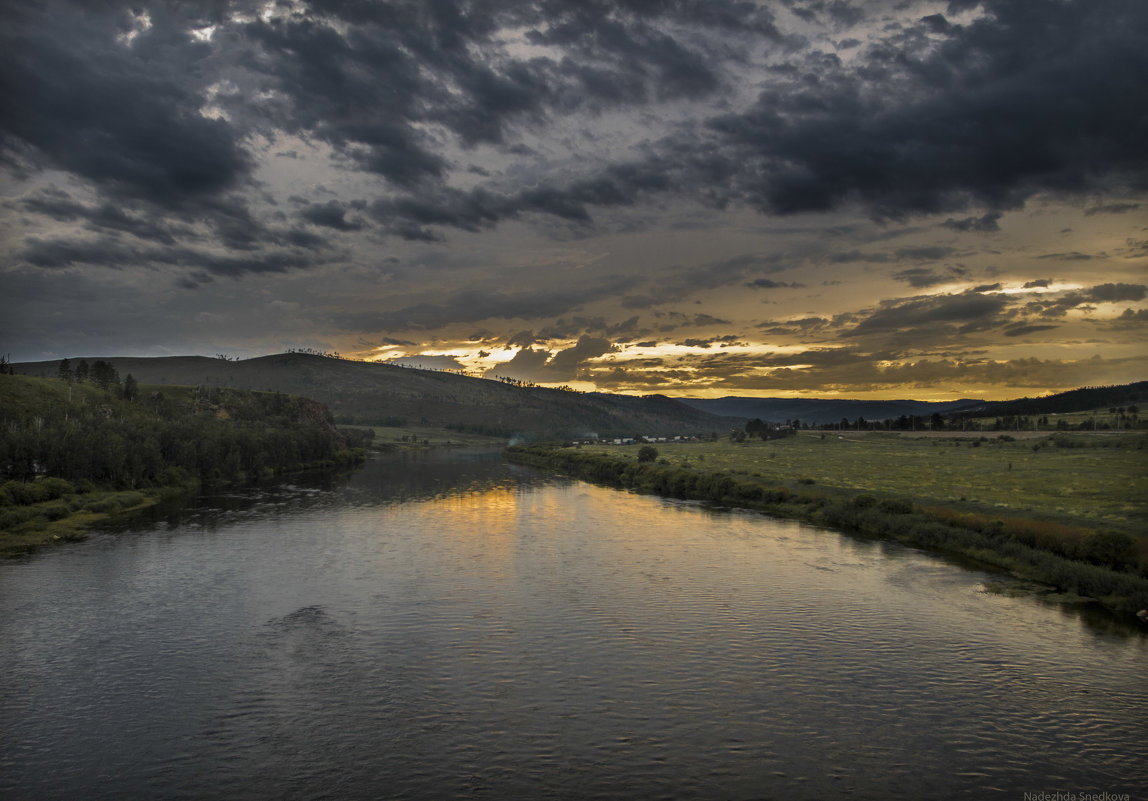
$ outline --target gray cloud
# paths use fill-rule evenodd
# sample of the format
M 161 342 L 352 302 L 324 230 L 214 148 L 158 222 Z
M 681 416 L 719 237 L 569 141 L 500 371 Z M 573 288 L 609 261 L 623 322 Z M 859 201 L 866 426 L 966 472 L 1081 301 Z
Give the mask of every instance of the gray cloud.
M 419 303 L 392 311 L 340 314 L 332 318 L 332 322 L 345 330 L 380 331 L 422 330 L 439 328 L 452 323 L 476 322 L 488 319 L 537 319 L 555 316 L 578 304 L 617 293 L 632 285 L 636 279 L 625 277 L 618 277 L 591 287 L 514 293 L 490 292 L 468 289 L 457 292 L 440 303 Z
M 364 226 L 362 220 L 356 218 L 351 220 L 346 219 L 347 208 L 337 201 L 332 200 L 322 204 L 310 204 L 299 212 L 300 217 L 311 224 L 344 232 L 361 230 Z
M 528 346 L 520 349 L 511 360 L 487 371 L 487 377 L 506 377 L 524 381 L 557 383 L 576 380 L 588 361 L 617 350 L 609 339 L 581 336 L 574 346 L 552 353 L 546 350 L 535 350 Z
M 1122 214 L 1138 210 L 1141 204 L 1132 202 L 1118 202 L 1116 203 L 1104 204 L 1088 209 L 1084 212 L 1086 216 L 1092 216 L 1098 214 Z
M 1025 311 L 1031 314 L 1038 314 L 1044 317 L 1062 317 L 1070 310 L 1096 303 L 1111 303 L 1127 301 L 1139 301 L 1148 296 L 1148 288 L 1143 285 L 1120 283 L 1107 283 L 1094 286 L 1085 291 L 1074 291 L 1051 297 L 1041 297 L 1029 301 L 1025 306 Z
M 1009 302 L 999 295 L 985 295 L 974 293 L 954 295 L 933 296 L 886 302 L 883 307 L 864 318 L 851 329 L 844 332 L 844 336 L 858 336 L 875 332 L 914 329 L 924 329 L 930 326 L 941 326 L 956 325 L 966 330 L 985 327 L 999 322 L 999 317 Z
M 999 219 L 1003 216 L 1001 212 L 989 212 L 979 217 L 968 217 L 957 220 L 949 218 L 941 225 L 958 231 L 988 233 L 1000 231 Z

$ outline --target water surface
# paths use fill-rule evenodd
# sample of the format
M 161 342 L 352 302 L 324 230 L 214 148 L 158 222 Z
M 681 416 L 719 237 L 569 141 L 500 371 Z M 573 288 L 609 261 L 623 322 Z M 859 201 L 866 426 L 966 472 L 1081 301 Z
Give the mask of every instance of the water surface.
M 343 485 L 299 484 L 202 499 L 196 509 L 0 566 L 0 795 L 6 798 L 332 798 L 1022 798 L 1024 792 L 1110 792 L 1148 798 L 1144 637 L 1115 628 L 1098 628 L 1056 608 L 983 591 L 990 578 L 903 547 L 863 542 L 799 524 L 623 493 L 504 464 L 493 454 L 452 453 L 379 457 Z

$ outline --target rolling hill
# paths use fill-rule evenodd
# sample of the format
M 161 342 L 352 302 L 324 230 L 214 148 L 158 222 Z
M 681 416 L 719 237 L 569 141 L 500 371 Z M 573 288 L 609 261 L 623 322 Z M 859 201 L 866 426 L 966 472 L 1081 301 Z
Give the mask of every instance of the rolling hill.
M 870 421 L 893 419 L 904 416 L 928 417 L 935 413 L 945 415 L 982 408 L 986 402 L 979 400 L 963 400 L 948 402 L 932 402 L 909 400 L 866 400 L 738 397 L 731 396 L 715 399 L 684 399 L 684 402 L 695 408 L 712 414 L 749 419 L 757 418 L 767 422 L 782 423 L 788 420 L 796 420 L 815 425 L 838 422 L 844 418 L 852 422 L 861 416 Z
M 199 385 L 275 391 L 309 398 L 328 405 L 338 422 L 364 425 L 427 424 L 502 436 L 555 437 L 688 434 L 714 431 L 724 432 L 739 424 L 664 396 L 636 397 L 516 386 L 496 381 L 376 363 L 359 362 L 302 353 L 286 353 L 236 361 L 205 357 L 105 358 L 123 378 L 130 374 L 141 384 Z M 14 364 L 15 371 L 30 376 L 53 377 L 58 374 L 59 360 Z M 81 358 L 69 359 L 74 367 Z

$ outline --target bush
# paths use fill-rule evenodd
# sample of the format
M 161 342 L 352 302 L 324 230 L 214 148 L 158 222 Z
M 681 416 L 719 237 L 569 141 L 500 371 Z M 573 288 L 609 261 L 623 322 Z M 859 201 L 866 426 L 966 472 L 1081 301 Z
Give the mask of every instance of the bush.
M 8 529 L 25 522 L 31 519 L 33 515 L 31 509 L 18 507 L 4 510 L 0 514 L 0 529 Z
M 658 453 L 657 449 L 649 445 L 644 445 L 639 449 L 637 457 L 639 462 L 654 462 L 658 457 Z
M 1085 538 L 1080 545 L 1081 557 L 1090 563 L 1121 569 L 1134 563 L 1134 557 L 1135 541 L 1131 536 L 1118 532 L 1107 531 L 1094 534 Z
M 888 514 L 909 514 L 913 512 L 913 505 L 911 501 L 900 499 L 884 499 L 879 502 L 878 507 L 879 510 Z
M 60 501 L 42 506 L 37 509 L 37 513 L 45 519 L 49 521 L 54 521 L 62 519 L 69 516 L 72 510 L 66 502 Z
M 69 482 L 63 479 L 54 477 L 49 477 L 41 479 L 37 482 L 42 492 L 45 492 L 48 496 L 47 500 L 53 500 L 75 492 L 75 487 Z

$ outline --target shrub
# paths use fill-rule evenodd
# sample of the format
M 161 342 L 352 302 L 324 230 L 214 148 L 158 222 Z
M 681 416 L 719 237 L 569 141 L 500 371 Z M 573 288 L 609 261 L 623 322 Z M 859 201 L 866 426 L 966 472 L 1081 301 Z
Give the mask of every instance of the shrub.
M 7 529 L 28 521 L 33 517 L 32 509 L 16 507 L 0 511 L 0 529 Z
M 1131 536 L 1119 532 L 1105 531 L 1086 537 L 1080 544 L 1080 554 L 1082 558 L 1091 563 L 1120 569 L 1132 564 L 1134 560 L 1135 546 L 1135 541 Z
M 68 517 L 72 510 L 66 502 L 58 501 L 57 502 L 41 506 L 37 510 L 38 514 L 49 521 L 55 521 Z
M 904 499 L 884 499 L 879 502 L 878 507 L 879 510 L 888 514 L 910 514 L 913 510 L 913 506 L 912 502 Z
M 37 482 L 41 491 L 47 494 L 47 500 L 53 500 L 75 492 L 75 487 L 69 482 L 63 479 L 54 477 L 48 477 L 42 479 Z
M 649 445 L 644 445 L 639 449 L 637 457 L 639 462 L 654 462 L 658 457 L 658 453 L 657 449 Z

